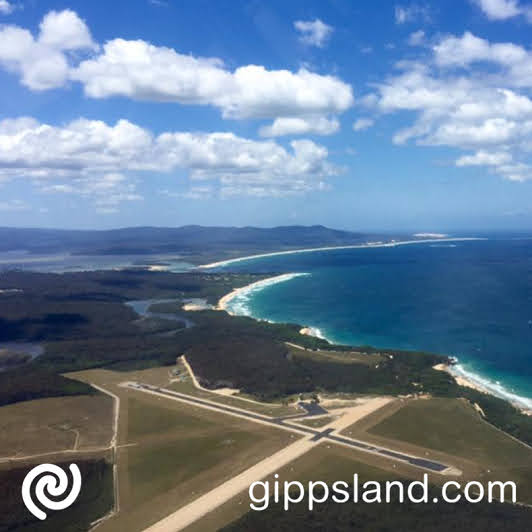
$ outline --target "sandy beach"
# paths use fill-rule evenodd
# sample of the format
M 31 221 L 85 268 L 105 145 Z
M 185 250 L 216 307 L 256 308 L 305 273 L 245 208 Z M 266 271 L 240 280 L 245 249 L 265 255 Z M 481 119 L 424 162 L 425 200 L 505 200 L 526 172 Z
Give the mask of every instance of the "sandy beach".
M 532 416 L 532 410 L 524 406 L 517 401 L 514 401 L 508 398 L 501 397 L 492 390 L 478 382 L 468 377 L 453 371 L 453 367 L 445 364 L 438 364 L 432 368 L 439 371 L 445 371 L 453 377 L 458 385 L 470 388 L 482 393 L 494 396 L 509 402 L 520 411 L 526 415 Z
M 428 238 L 404 241 L 397 241 L 393 240 L 388 242 L 369 242 L 362 244 L 338 246 L 333 246 L 298 249 L 258 254 L 235 258 L 197 266 L 197 268 L 204 269 L 214 268 L 248 260 L 267 257 L 301 253 L 309 253 L 311 252 L 350 249 L 361 249 L 373 247 L 394 247 L 404 245 L 424 243 L 447 242 L 468 241 L 485 240 L 485 238 L 475 237 L 461 237 L 459 238 Z
M 267 278 L 236 289 L 222 297 L 218 302 L 217 307 L 218 310 L 223 310 L 227 312 L 231 315 L 234 315 L 227 307 L 230 301 L 241 294 L 255 290 L 255 289 L 287 281 L 300 276 L 309 275 L 306 273 L 288 273 Z
M 440 371 L 444 371 L 450 374 L 455 380 L 458 385 L 466 387 L 473 389 L 482 393 L 490 394 L 491 393 L 487 388 L 483 387 L 478 383 L 474 382 L 474 381 L 463 376 L 458 375 L 452 371 L 451 367 L 443 363 L 433 366 L 433 369 Z

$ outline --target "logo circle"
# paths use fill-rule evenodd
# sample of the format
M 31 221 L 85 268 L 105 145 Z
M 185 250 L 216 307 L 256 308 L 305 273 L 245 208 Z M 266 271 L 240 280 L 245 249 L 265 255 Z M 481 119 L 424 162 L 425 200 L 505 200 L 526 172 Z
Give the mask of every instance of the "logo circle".
M 81 489 L 81 474 L 79 468 L 76 464 L 70 464 L 69 469 L 72 476 L 72 483 L 69 491 L 69 481 L 67 473 L 59 466 L 52 464 L 41 464 L 30 470 L 24 479 L 21 492 L 23 501 L 27 509 L 36 517 L 41 520 L 45 520 L 48 516 L 43 510 L 36 505 L 32 497 L 32 487 L 35 482 L 33 491 L 37 502 L 43 507 L 47 509 L 56 511 L 65 509 L 71 506 L 77 498 Z M 51 500 L 49 496 L 56 498 L 63 497 L 62 500 Z

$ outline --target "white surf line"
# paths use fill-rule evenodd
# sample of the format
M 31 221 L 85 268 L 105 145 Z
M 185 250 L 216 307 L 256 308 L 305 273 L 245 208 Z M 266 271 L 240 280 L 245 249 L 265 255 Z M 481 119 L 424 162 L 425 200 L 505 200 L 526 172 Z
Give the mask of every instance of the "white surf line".
M 90 530 L 92 531 L 104 522 L 120 512 L 120 499 L 118 473 L 118 454 L 117 450 L 118 446 L 118 429 L 120 406 L 120 400 L 119 396 L 100 386 L 93 383 L 90 383 L 92 387 L 113 398 L 113 404 L 114 408 L 113 413 L 113 433 L 110 441 L 109 448 L 111 449 L 113 458 L 113 477 L 114 499 L 114 507 L 105 515 L 91 524 Z
M 196 268 L 207 269 L 228 265 L 234 263 L 260 258 L 301 253 L 307 253 L 321 251 L 326 251 L 348 249 L 378 248 L 423 243 L 454 242 L 487 240 L 487 238 L 479 237 L 458 237 L 454 238 L 441 238 L 423 239 L 403 241 L 393 241 L 381 243 L 371 243 L 336 246 L 330 246 L 314 248 L 306 248 L 257 254 L 253 255 L 224 260 L 212 263 L 196 266 Z
M 307 273 L 286 273 L 284 274 L 278 275 L 266 278 L 235 289 L 225 295 L 218 301 L 217 310 L 224 310 L 232 315 L 232 314 L 227 308 L 228 303 L 233 299 L 241 294 L 246 293 L 258 288 L 262 288 L 291 280 L 298 277 L 310 275 Z

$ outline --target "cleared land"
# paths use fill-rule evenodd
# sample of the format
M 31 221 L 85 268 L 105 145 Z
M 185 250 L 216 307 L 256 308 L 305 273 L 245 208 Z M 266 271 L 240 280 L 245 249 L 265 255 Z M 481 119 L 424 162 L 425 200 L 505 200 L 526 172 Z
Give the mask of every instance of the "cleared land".
M 344 364 L 363 364 L 369 366 L 375 366 L 385 360 L 385 356 L 378 353 L 367 354 L 359 351 L 343 351 L 327 350 L 321 349 L 318 351 L 311 350 L 299 345 L 287 342 L 286 344 L 288 345 L 292 354 L 298 356 L 304 355 L 308 358 L 323 362 L 323 361 L 327 361 Z
M 532 449 L 485 422 L 472 405 L 463 399 L 431 398 L 431 399 L 407 401 L 397 405 L 390 405 L 389 409 L 350 427 L 343 432 L 352 437 L 362 436 L 379 444 L 397 445 L 407 452 L 418 452 L 421 448 L 432 457 L 449 456 L 456 457 L 466 477 L 481 481 L 494 480 L 514 480 L 518 486 L 518 500 L 532 504 Z
M 112 399 L 103 395 L 94 395 L 44 399 L 23 402 L 0 407 L 0 462 L 9 459 L 25 457 L 36 454 L 67 450 L 86 450 L 107 447 L 111 438 L 112 428 Z
M 318 443 L 309 438 L 304 438 L 291 444 L 253 466 L 185 506 L 149 528 L 144 532 L 167 532 L 171 530 L 175 532 L 182 530 L 190 524 L 194 523 L 224 502 L 229 500 L 243 490 L 247 489 L 255 480 L 263 478 L 306 453 Z
M 313 418 L 298 420 L 295 421 L 296 424 L 301 424 L 313 428 L 320 428 L 325 426 L 329 424 L 335 420 L 335 417 L 331 416 L 322 416 Z
M 127 373 L 118 373 L 101 370 L 93 370 L 77 373 L 76 377 L 99 385 L 120 397 L 120 410 L 118 444 L 118 473 L 120 500 L 120 512 L 100 525 L 98 530 L 103 532 L 140 531 L 206 492 L 243 471 L 262 459 L 273 454 L 295 440 L 297 436 L 284 431 L 183 404 L 119 387 L 118 383 L 135 374 L 142 374 L 158 384 L 168 380 L 168 367 L 163 372 L 155 370 Z
M 384 481 L 392 479 L 419 479 L 419 475 L 413 468 L 399 464 L 396 467 L 389 462 L 376 456 L 369 455 L 338 446 L 322 443 L 306 454 L 277 471 L 280 482 L 295 480 L 305 483 L 309 481 L 321 480 L 330 483 L 339 480 L 352 482 L 354 473 L 358 473 L 362 482 L 367 480 Z M 229 524 L 250 511 L 249 505 L 250 501 L 246 490 L 192 525 L 186 528 L 185 532 L 204 532 L 208 530 L 216 530 Z M 272 473 L 264 479 L 272 483 L 275 479 Z

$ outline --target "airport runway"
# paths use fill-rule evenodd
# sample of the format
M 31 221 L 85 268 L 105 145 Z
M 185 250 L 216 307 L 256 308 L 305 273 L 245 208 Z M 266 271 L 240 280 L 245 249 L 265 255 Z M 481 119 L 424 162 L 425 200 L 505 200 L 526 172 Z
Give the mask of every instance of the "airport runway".
M 299 416 L 290 416 L 273 418 L 238 408 L 205 399 L 201 399 L 196 397 L 151 385 L 133 382 L 123 384 L 127 387 L 203 407 L 212 410 L 217 410 L 224 413 L 289 430 L 301 434 L 312 436 L 311 440 L 315 442 L 323 440 L 349 447 L 365 452 L 379 455 L 383 457 L 408 464 L 431 472 L 442 473 L 451 470 L 450 466 L 431 460 L 414 456 L 373 444 L 334 434 L 334 429 L 328 428 L 322 431 L 302 425 L 295 425 L 289 422 L 290 419 L 301 418 L 317 415 L 322 415 L 327 412 L 317 404 L 311 406 L 307 403 L 300 405 L 308 412 Z

